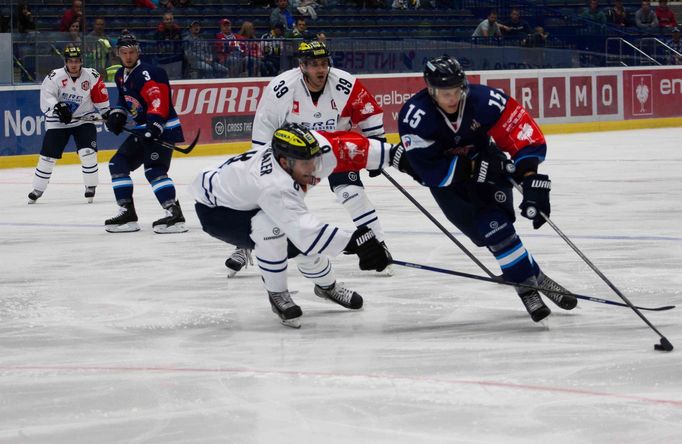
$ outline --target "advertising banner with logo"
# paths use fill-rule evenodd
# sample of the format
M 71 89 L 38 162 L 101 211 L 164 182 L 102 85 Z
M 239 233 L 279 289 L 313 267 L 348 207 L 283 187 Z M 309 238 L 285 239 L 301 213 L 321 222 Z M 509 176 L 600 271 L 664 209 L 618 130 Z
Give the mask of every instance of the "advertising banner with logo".
M 467 72 L 469 83 L 482 83 L 500 89 L 513 96 L 542 124 L 555 124 L 630 120 L 669 117 L 682 117 L 682 68 L 662 67 L 643 69 L 616 68 L 531 70 Z M 190 140 L 201 130 L 200 144 L 221 144 L 233 142 L 249 142 L 253 117 L 267 80 L 232 80 L 173 81 L 173 102 L 182 122 L 186 139 Z M 44 118 L 39 109 L 39 87 L 0 87 L 0 155 L 35 154 L 39 152 L 44 132 Z M 401 106 L 415 93 L 425 86 L 420 74 L 389 74 L 358 76 L 385 111 L 385 125 L 388 133 L 396 133 L 397 127 L 396 119 Z M 102 150 L 117 148 L 125 136 L 113 136 L 98 124 L 98 144 Z M 108 88 L 113 103 L 118 95 L 114 88 Z

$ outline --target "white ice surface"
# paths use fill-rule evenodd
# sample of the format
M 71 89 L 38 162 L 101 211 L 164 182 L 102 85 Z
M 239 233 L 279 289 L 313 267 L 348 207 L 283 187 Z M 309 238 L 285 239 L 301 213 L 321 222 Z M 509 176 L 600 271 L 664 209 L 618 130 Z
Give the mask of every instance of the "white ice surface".
M 26 204 L 34 169 L 0 170 L 0 443 L 440 443 L 445 442 L 682 443 L 682 348 L 668 354 L 652 350 L 659 337 L 629 309 L 585 301 L 570 313 L 553 306 L 548 329 L 532 323 L 512 288 L 396 266 L 393 278 L 359 271 L 353 256 L 333 260 L 338 278 L 365 296 L 365 309 L 353 313 L 320 300 L 291 263 L 289 284 L 304 312 L 300 331 L 283 327 L 271 311 L 258 274 L 252 267 L 228 283 L 223 262 L 233 248 L 209 237 L 200 230 L 187 185 L 201 168 L 217 163 L 221 158 L 175 156 L 171 170 L 191 232 L 156 236 L 150 226 L 162 213 L 141 170 L 133 173 L 141 233 L 106 234 L 102 222 L 116 212 L 106 160 L 100 155 L 101 183 L 94 204 L 85 203 L 79 166 L 57 166 L 46 194 L 32 207 Z M 552 219 L 633 303 L 645 306 L 678 305 L 673 311 L 643 313 L 675 346 L 682 347 L 682 149 L 682 128 L 549 136 L 550 153 L 542 169 L 553 178 Z M 394 258 L 472 273 L 484 274 L 384 178 L 364 178 L 369 194 L 379 211 Z M 526 219 L 517 220 L 518 231 L 546 273 L 575 292 L 620 300 L 548 226 L 534 232 Z M 309 194 L 308 204 L 323 220 L 351 228 L 352 224 L 324 183 Z M 427 191 L 393 169 L 391 173 L 449 228 Z M 497 273 L 493 258 L 453 230 L 459 240 Z

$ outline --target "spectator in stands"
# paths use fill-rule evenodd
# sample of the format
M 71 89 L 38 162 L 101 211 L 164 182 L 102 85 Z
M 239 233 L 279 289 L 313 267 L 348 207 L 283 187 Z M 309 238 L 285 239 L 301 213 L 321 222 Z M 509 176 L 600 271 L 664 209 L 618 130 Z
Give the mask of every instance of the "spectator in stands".
M 74 21 L 78 21 L 81 29 L 84 29 L 82 20 L 83 12 L 83 5 L 81 0 L 73 0 L 71 8 L 65 11 L 60 22 L 59 29 L 60 32 L 68 32 L 70 26 Z
M 230 77 L 237 77 L 244 71 L 242 50 L 237 41 L 237 36 L 232 31 L 231 22 L 228 18 L 224 18 L 219 21 L 220 30 L 215 37 L 218 41 L 216 44 L 216 51 L 218 62 L 229 69 Z
M 191 0 L 176 0 L 175 5 L 176 8 L 187 8 L 192 7 L 192 5 Z
M 548 35 L 544 30 L 543 26 L 537 26 L 532 34 L 529 34 L 526 39 L 522 40 L 522 45 L 528 47 L 545 47 Z
M 68 29 L 68 35 L 67 39 L 69 43 L 73 43 L 80 47 L 82 39 L 80 23 L 79 21 L 75 21 L 71 23 Z
M 591 21 L 601 24 L 606 24 L 607 21 L 605 13 L 599 9 L 599 4 L 598 0 L 589 0 L 589 6 L 585 9 L 583 11 L 580 16 Z
M 499 26 L 505 39 L 514 40 L 521 40 L 528 37 L 531 33 L 531 29 L 527 21 L 523 20 L 519 9 L 513 8 L 510 14 L 510 21 L 506 24 L 499 24 Z
M 300 14 L 304 16 L 309 16 L 313 20 L 317 20 L 317 14 L 316 10 L 320 5 L 314 0 L 293 0 L 293 6 Z
M 98 17 L 94 20 L 93 29 L 85 38 L 85 48 L 84 53 L 86 66 L 90 66 L 98 70 L 102 75 L 106 75 L 106 67 L 114 52 L 111 39 L 106 35 L 105 30 L 106 24 L 104 18 Z
M 18 3 L 17 6 L 17 12 L 15 16 L 15 23 L 14 27 L 17 32 L 22 33 L 26 33 L 30 31 L 35 31 L 36 27 L 35 21 L 31 11 L 29 5 L 25 3 Z
M 249 21 L 244 21 L 236 37 L 240 42 L 240 47 L 244 55 L 246 72 L 247 76 L 252 77 L 256 77 L 261 75 L 263 64 L 263 52 L 261 47 L 261 43 L 257 38 L 255 34 L 255 29 L 253 23 Z
M 614 0 L 614 4 L 613 7 L 608 9 L 606 13 L 608 22 L 616 26 L 622 27 L 626 27 L 630 25 L 630 22 L 627 11 L 623 4 L 622 0 Z
M 501 30 L 497 22 L 497 12 L 493 11 L 490 11 L 487 18 L 480 22 L 471 37 L 478 38 L 483 37 L 487 38 L 492 37 L 501 37 Z
M 289 6 L 288 0 L 277 0 L 277 7 L 272 12 L 270 16 L 270 25 L 271 27 L 279 23 L 282 24 L 285 31 L 286 32 L 293 28 L 294 24 L 294 20 L 293 15 Z
M 142 7 L 149 9 L 153 9 L 152 10 L 157 8 L 157 5 L 151 0 L 134 0 L 134 2 L 135 6 Z
M 158 0 L 158 7 L 169 11 L 174 9 L 174 4 L 172 0 Z
M 655 12 L 660 28 L 673 28 L 677 27 L 677 24 L 674 12 L 668 5 L 668 0 L 659 0 L 659 4 L 656 8 Z
M 281 23 L 274 25 L 269 32 L 262 35 L 261 37 L 263 53 L 263 69 L 261 74 L 264 76 L 274 76 L 278 74 L 280 70 L 282 49 L 283 45 L 284 29 Z
M 671 56 L 670 64 L 677 65 L 682 65 L 682 45 L 680 29 L 676 27 L 672 29 L 672 34 L 671 39 L 666 42 L 667 45 L 674 50 L 679 54 L 672 53 Z
M 405 10 L 408 8 L 407 0 L 393 0 L 391 7 L 392 9 L 396 9 Z
M 181 54 L 181 42 L 182 38 L 179 26 L 175 22 L 173 13 L 167 12 L 162 15 L 162 21 L 158 26 L 154 38 L 157 42 L 157 49 L 159 54 L 169 55 L 170 54 Z
M 215 62 L 211 45 L 201 35 L 201 25 L 199 21 L 193 20 L 189 26 L 189 31 L 183 40 L 184 57 L 186 65 L 187 77 L 192 78 L 212 78 L 218 75 L 224 76 L 228 75 L 228 69 L 219 63 Z
M 642 30 L 647 30 L 652 31 L 658 28 L 658 20 L 655 13 L 650 6 L 650 1 L 644 0 L 641 4 L 641 8 L 636 12 L 635 17 L 636 26 Z
M 286 38 L 301 39 L 310 39 L 314 37 L 308 32 L 307 27 L 306 19 L 303 17 L 297 17 L 295 23 L 294 27 L 285 35 Z

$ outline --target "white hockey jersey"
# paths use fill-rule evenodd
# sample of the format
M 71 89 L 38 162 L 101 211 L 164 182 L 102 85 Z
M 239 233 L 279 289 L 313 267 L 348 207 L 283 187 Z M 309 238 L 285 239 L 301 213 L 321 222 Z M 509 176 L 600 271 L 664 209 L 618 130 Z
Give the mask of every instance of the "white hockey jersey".
M 190 186 L 191 193 L 199 203 L 211 207 L 220 206 L 242 211 L 257 209 L 263 210 L 297 248 L 305 254 L 317 253 L 335 256 L 342 252 L 350 239 L 351 234 L 339 228 L 321 222 L 307 209 L 304 198 L 309 186 L 298 184 L 277 162 L 268 142 L 266 146 L 230 158 L 215 168 L 208 169 L 199 174 Z M 324 153 L 316 158 L 317 164 L 314 174 L 318 181 L 334 172 L 355 171 L 362 169 L 379 169 L 388 165 L 390 144 L 369 139 L 352 132 L 321 133 L 312 131 Z
M 257 148 L 271 142 L 274 132 L 286 122 L 298 123 L 312 130 L 321 131 L 349 131 L 354 124 L 360 127 L 364 136 L 384 137 L 383 111 L 374 98 L 356 77 L 343 70 L 331 68 L 323 91 L 317 102 L 313 103 L 311 95 L 305 83 L 301 69 L 297 67 L 283 73 L 271 80 L 265 89 L 258 105 L 253 124 L 252 137 L 252 147 Z
M 69 128 L 81 125 L 89 122 L 76 119 L 66 125 L 61 123 L 58 117 L 54 112 L 54 106 L 59 102 L 64 102 L 68 104 L 74 118 L 95 117 L 97 112 L 101 114 L 109 110 L 110 106 L 108 94 L 101 75 L 94 69 L 83 67 L 78 78 L 74 81 L 65 68 L 56 69 L 46 76 L 41 86 L 40 93 L 40 101 L 41 111 L 46 115 L 46 129 Z

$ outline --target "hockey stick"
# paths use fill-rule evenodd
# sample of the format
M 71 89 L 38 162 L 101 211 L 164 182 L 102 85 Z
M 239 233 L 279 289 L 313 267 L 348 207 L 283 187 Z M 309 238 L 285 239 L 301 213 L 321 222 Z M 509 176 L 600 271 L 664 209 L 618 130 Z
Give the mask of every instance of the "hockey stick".
M 537 210 L 540 215 L 552 228 L 600 278 L 636 313 L 653 331 L 659 335 L 660 339 L 660 344 L 655 344 L 654 349 L 661 351 L 673 351 L 673 346 L 665 336 L 639 311 L 638 307 L 634 306 L 631 302 L 585 255 L 558 227 L 544 212 Z M 516 190 L 523 194 L 523 188 L 515 181 L 511 178 L 507 178 Z
M 500 279 L 491 278 L 462 272 L 409 262 L 392 259 L 392 263 L 406 267 L 425 270 L 440 273 L 452 275 L 482 281 L 495 283 L 515 287 L 521 287 L 541 291 L 543 290 L 536 286 L 524 284 L 514 283 Z M 579 299 L 605 304 L 626 307 L 630 305 L 623 303 L 584 295 L 576 294 L 571 292 L 553 291 L 551 292 L 563 295 L 573 296 Z M 640 310 L 655 311 L 666 311 L 676 308 L 673 305 L 658 307 L 635 307 Z
M 181 148 L 173 144 L 161 140 L 155 139 L 151 141 L 162 147 L 180 152 L 184 154 L 189 154 L 194 148 L 198 142 L 200 135 L 200 128 L 195 137 L 191 143 L 186 148 Z M 90 118 L 81 118 L 75 117 L 74 120 L 77 120 L 93 122 L 104 122 L 104 119 L 98 116 L 93 116 Z M 122 131 L 135 136 L 142 137 L 142 134 L 131 129 L 123 126 Z
M 501 279 L 501 277 L 497 276 L 482 263 L 459 241 L 427 210 L 409 193 L 382 168 L 381 173 L 406 197 L 453 242 L 492 279 Z

